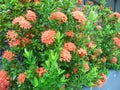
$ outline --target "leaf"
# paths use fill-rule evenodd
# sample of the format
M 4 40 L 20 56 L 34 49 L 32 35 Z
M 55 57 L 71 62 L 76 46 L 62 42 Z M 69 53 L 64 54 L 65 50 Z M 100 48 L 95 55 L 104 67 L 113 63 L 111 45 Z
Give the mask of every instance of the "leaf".
M 33 86 L 36 87 L 38 86 L 38 79 L 35 77 L 34 76 L 33 82 Z

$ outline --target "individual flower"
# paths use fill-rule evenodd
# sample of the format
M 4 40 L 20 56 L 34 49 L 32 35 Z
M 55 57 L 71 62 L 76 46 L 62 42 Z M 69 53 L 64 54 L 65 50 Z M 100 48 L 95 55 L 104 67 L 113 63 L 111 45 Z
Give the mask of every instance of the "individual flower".
M 107 61 L 107 58 L 105 57 L 104 56 L 102 61 L 105 62 Z
M 82 4 L 82 0 L 78 0 L 78 5 L 81 5 Z
M 99 25 L 96 26 L 97 30 L 101 30 L 103 28 Z
M 92 49 L 95 45 L 94 41 L 90 41 L 92 42 L 87 43 L 86 46 L 91 49 Z
M 35 22 L 36 20 L 36 13 L 30 10 L 29 9 L 25 15 L 26 19 L 30 21 Z
M 120 46 L 120 39 L 116 37 L 113 38 L 114 42 L 119 49 Z
M 14 20 L 13 18 L 12 25 L 17 24 L 19 24 L 20 21 L 24 21 L 26 19 L 22 16 L 18 16 L 20 17 L 16 17 Z
M 59 20 L 60 22 L 59 21 L 60 24 L 63 23 L 67 22 L 67 16 L 63 13 L 58 11 L 53 13 L 52 13 L 49 18 L 51 20 Z
M 100 48 L 97 49 L 98 54 L 101 54 L 102 53 L 102 49 Z
M 91 5 L 94 3 L 92 1 L 88 1 L 88 4 Z
M 23 16 L 18 16 L 20 17 L 16 17 L 12 22 L 13 26 L 15 24 L 19 24 L 21 28 L 28 29 L 32 28 L 32 26 L 30 22 L 26 20 L 25 19 Z
M 113 14 L 116 18 L 120 18 L 120 13 L 116 12 L 113 13 Z
M 73 10 L 74 11 L 78 11 L 80 9 L 78 7 L 74 7 Z
M 10 86 L 10 80 L 8 76 L 6 71 L 4 70 L 0 70 L 0 90 L 8 90 L 8 89 Z
M 70 74 L 68 73 L 64 75 L 66 76 L 65 77 L 68 79 L 70 76 Z
M 21 40 L 21 44 L 22 46 L 26 46 L 27 44 L 31 44 L 32 42 L 33 41 L 29 38 L 25 37 L 21 37 L 20 40 Z
M 84 25 L 86 20 L 87 20 L 85 17 L 84 13 L 79 11 L 74 11 L 73 13 L 72 11 L 72 16 L 79 22 Z
M 86 49 L 85 51 L 83 48 L 81 48 L 78 50 L 78 55 L 81 57 L 85 57 L 83 56 L 87 55 Z
M 9 30 L 6 35 L 6 36 L 8 40 L 8 41 L 13 40 L 15 40 L 18 36 L 18 34 L 13 30 Z
M 76 48 L 77 47 L 73 44 L 75 43 L 69 42 L 65 43 L 64 44 L 64 49 L 66 49 L 66 50 L 75 52 Z
M 26 78 L 26 76 L 25 71 L 24 73 L 20 73 L 17 79 L 19 80 L 17 81 L 21 84 L 23 84 Z
M 103 84 L 102 80 L 99 80 L 97 81 L 98 85 L 99 88 L 103 86 Z
M 89 66 L 86 62 L 84 65 L 85 70 L 89 71 L 87 70 L 89 70 Z
M 52 45 L 54 41 L 55 41 L 54 36 L 56 33 L 56 31 L 52 30 L 49 30 L 42 32 L 41 40 L 43 44 L 44 43 L 47 45 Z
M 78 67 L 76 67 L 74 68 L 72 73 L 77 73 L 78 71 Z
M 67 37 L 74 37 L 74 32 L 72 31 L 67 31 L 66 34 Z
M 20 44 L 20 39 L 16 39 L 12 41 L 9 41 L 8 43 L 10 47 L 19 46 Z
M 42 67 L 40 67 L 36 69 L 36 73 L 40 76 L 38 77 L 43 77 L 45 72 L 48 72 Z
M 117 63 L 117 58 L 115 57 L 112 58 L 112 63 L 115 64 Z
M 107 78 L 105 74 L 103 73 L 100 74 L 100 75 L 102 78 L 101 79 L 104 85 L 107 81 Z
M 26 20 L 22 20 L 18 22 L 20 23 L 19 24 L 21 28 L 28 29 L 32 28 L 32 26 L 30 22 Z
M 40 2 L 42 0 L 34 0 L 34 1 L 36 4 Z
M 72 57 L 69 51 L 65 49 L 62 49 L 60 56 L 60 61 L 65 61 L 70 62 Z
M 15 55 L 10 51 L 6 50 L 6 52 L 5 50 L 2 56 L 4 58 L 10 61 L 14 59 L 13 58 Z

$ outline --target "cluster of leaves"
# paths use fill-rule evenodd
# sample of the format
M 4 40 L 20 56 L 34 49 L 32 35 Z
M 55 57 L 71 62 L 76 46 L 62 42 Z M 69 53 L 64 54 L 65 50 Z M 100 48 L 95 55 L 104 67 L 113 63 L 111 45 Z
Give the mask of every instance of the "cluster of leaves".
M 5 50 L 9 49 L 11 51 L 15 53 L 15 58 L 11 61 L 4 59 L 2 64 L 3 68 L 7 71 L 9 76 L 12 77 L 11 83 L 12 83 L 10 89 L 13 90 L 27 90 L 25 89 L 32 90 L 61 90 L 66 89 L 71 90 L 71 89 L 75 90 L 84 86 L 93 87 L 91 86 L 97 85 L 97 81 L 101 78 L 100 74 L 102 73 L 107 74 L 109 69 L 113 69 L 120 70 L 120 55 L 119 57 L 120 52 L 119 47 L 116 51 L 116 46 L 113 39 L 115 37 L 120 37 L 118 34 L 120 31 L 120 21 L 115 17 L 109 18 L 108 16 L 114 13 L 108 8 L 106 8 L 104 2 L 102 2 L 102 8 L 96 5 L 86 5 L 83 11 L 87 19 L 85 26 L 75 20 L 72 16 L 72 12 L 75 7 L 77 7 L 77 0 L 42 0 L 36 4 L 33 2 L 21 2 L 18 0 L 3 0 L 5 1 L 0 1 L 1 5 L 0 6 L 0 39 L 0 50 Z M 34 36 L 32 39 L 32 43 L 24 47 L 20 46 L 13 47 L 9 47 L 6 36 L 6 32 L 9 30 L 19 30 L 19 28 L 22 32 L 22 35 L 20 32 L 20 36 L 24 36 L 28 33 L 32 33 Z M 32 23 L 33 27 L 29 30 L 24 29 L 17 26 L 13 26 L 11 23 L 14 18 L 23 15 L 27 10 L 31 10 L 35 12 L 37 16 L 36 22 Z M 78 51 L 72 52 L 72 58 L 71 62 L 60 61 L 60 54 L 63 46 L 65 42 L 72 42 L 76 45 L 77 49 L 83 48 L 87 51 L 87 55 L 83 58 L 79 57 Z M 59 33 L 55 37 L 55 41 L 53 45 L 46 45 L 41 42 L 41 35 L 43 31 L 48 29 L 56 30 Z M 61 7 L 61 12 L 65 13 L 68 19 L 66 23 L 60 24 L 56 21 L 47 19 L 51 13 L 57 11 Z M 47 71 L 42 78 L 37 76 L 36 69 L 39 67 L 44 67 Z M 17 80 L 18 75 L 23 72 L 26 72 L 26 79 L 23 84 L 19 84 Z M 66 37 L 65 32 L 71 29 L 74 33 L 74 37 L 70 38 Z M 94 48 L 90 49 L 85 45 L 90 42 L 94 41 L 96 45 Z M 91 58 L 97 51 L 99 48 L 103 51 L 95 58 Z M 116 56 L 117 60 L 118 60 L 116 64 L 112 63 L 112 58 Z M 85 70 L 84 65 L 86 62 L 89 66 L 89 70 Z M 102 27 L 100 31 L 96 27 L 96 25 L 100 25 Z M 103 57 L 107 57 L 107 62 L 103 62 Z M 71 76 L 65 78 L 66 73 Z M 83 6 L 78 9 L 82 11 Z M 80 25 L 80 28 L 77 26 Z

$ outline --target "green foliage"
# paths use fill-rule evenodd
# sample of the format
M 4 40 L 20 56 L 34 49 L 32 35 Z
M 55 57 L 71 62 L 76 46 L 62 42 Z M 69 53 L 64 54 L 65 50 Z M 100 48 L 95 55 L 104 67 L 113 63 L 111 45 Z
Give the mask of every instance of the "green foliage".
M 98 82 L 99 80 L 106 81 L 106 78 L 101 75 L 107 75 L 109 70 L 112 69 L 116 70 L 120 70 L 120 45 L 116 45 L 120 43 L 119 39 L 117 44 L 114 38 L 120 39 L 120 18 L 114 15 L 114 13 L 109 8 L 105 7 L 105 0 L 101 0 L 101 4 L 102 8 L 97 5 L 90 5 L 80 6 L 77 11 L 81 13 L 76 13 L 76 17 L 73 15 L 76 10 L 75 10 L 77 3 L 75 0 L 42 0 L 36 3 L 32 0 L 28 2 L 20 0 L 2 0 L 0 7 L 0 46 L 0 50 L 3 50 L 2 55 L 3 53 L 2 65 L 4 70 L 7 71 L 8 76 L 12 78 L 11 83 L 10 90 L 78 90 L 78 89 L 82 90 L 83 86 L 91 87 L 95 86 L 99 86 Z M 10 46 L 8 37 L 6 32 L 14 30 L 18 35 L 17 39 L 20 39 L 20 45 L 16 46 Z M 20 16 L 23 16 L 32 26 L 33 28 L 27 29 L 20 27 L 19 23 L 13 25 L 12 23 L 15 18 Z M 29 21 L 25 15 L 28 10 L 32 11 L 36 14 L 36 18 L 35 22 Z M 49 30 L 53 31 L 55 34 L 51 37 L 51 33 L 45 36 L 44 39 L 48 38 L 46 41 L 54 40 L 52 44 L 45 43 L 42 39 L 43 33 Z M 60 15 L 56 16 L 59 20 L 51 20 L 50 17 L 54 12 L 60 12 L 65 16 L 60 18 L 59 19 Z M 26 77 L 23 83 L 21 85 L 18 77 L 21 73 L 25 73 Z M 9 60 L 11 54 L 4 55 L 6 50 L 10 51 L 10 52 L 14 53 L 13 58 Z M 73 35 L 70 36 L 66 34 L 69 31 L 73 32 Z M 72 43 L 75 45 L 65 45 L 67 43 Z M 112 60 L 114 56 L 118 61 Z M 78 16 L 82 14 L 84 16 Z M 64 54 L 64 48 L 66 51 Z M 50 38 L 47 37 L 50 35 Z

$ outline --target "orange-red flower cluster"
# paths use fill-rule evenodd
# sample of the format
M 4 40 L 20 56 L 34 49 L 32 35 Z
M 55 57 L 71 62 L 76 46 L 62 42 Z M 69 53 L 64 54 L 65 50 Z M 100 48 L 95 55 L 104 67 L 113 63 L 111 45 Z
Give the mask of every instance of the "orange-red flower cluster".
M 115 57 L 112 58 L 112 63 L 115 64 L 117 63 L 117 58 Z
M 81 47 L 78 51 L 78 55 L 81 57 L 85 57 L 83 56 L 87 55 L 87 51 L 82 48 Z
M 105 74 L 103 73 L 100 74 L 101 77 L 103 77 L 99 80 L 98 80 L 97 84 L 98 82 L 98 87 L 102 87 L 107 81 L 107 78 Z
M 22 47 L 23 46 L 24 46 L 28 44 L 31 44 L 32 42 L 33 41 L 29 38 L 25 37 L 21 37 L 20 39 Z
M 86 69 L 88 72 L 89 69 L 89 65 L 87 64 L 88 63 L 84 64 L 85 71 Z
M 5 50 L 2 56 L 4 58 L 10 61 L 14 59 L 13 58 L 15 55 L 10 51 L 6 50 L 6 52 Z
M 70 62 L 72 57 L 69 51 L 65 49 L 62 49 L 62 51 L 60 55 L 60 61 L 65 61 Z
M 84 25 L 86 20 L 87 20 L 85 17 L 84 13 L 79 11 L 74 11 L 73 13 L 72 11 L 72 16 L 79 22 Z
M 41 40 L 43 44 L 44 43 L 47 45 L 52 45 L 55 39 L 54 40 L 54 35 L 57 34 L 56 31 L 52 30 L 49 29 L 49 30 L 42 32 Z
M 58 11 L 53 13 L 52 13 L 49 18 L 51 20 L 59 20 L 60 22 L 59 23 L 61 24 L 67 22 L 67 16 L 63 13 Z
M 90 41 L 92 42 L 87 43 L 86 46 L 91 49 L 92 49 L 95 45 L 94 41 Z
M 28 29 L 32 28 L 32 26 L 30 22 L 26 20 L 23 16 L 18 16 L 20 17 L 16 17 L 12 22 L 13 26 L 15 24 L 19 24 L 21 28 Z
M 68 73 L 64 75 L 66 76 L 65 77 L 68 79 L 70 76 L 70 74 Z
M 66 34 L 67 37 L 74 37 L 74 32 L 72 31 L 67 31 Z
M 75 43 L 69 42 L 65 43 L 64 44 L 64 49 L 66 49 L 66 50 L 75 52 L 76 48 L 77 47 L 73 44 Z
M 119 49 L 120 45 L 120 38 L 115 37 L 113 38 L 114 42 Z
M 35 22 L 36 20 L 36 13 L 30 10 L 29 9 L 25 15 L 26 19 L 30 21 Z
M 24 73 L 20 73 L 18 77 L 18 82 L 21 84 L 23 84 L 26 78 L 26 76 L 25 71 Z
M 113 14 L 116 18 L 120 18 L 120 13 L 116 12 L 113 13 Z
M 78 5 L 81 5 L 82 4 L 82 0 L 78 0 Z
M 8 31 L 6 36 L 10 47 L 16 46 L 20 45 L 20 40 L 18 39 L 18 35 L 14 30 L 10 30 Z
M 8 90 L 8 89 L 10 86 L 10 80 L 7 75 L 7 72 L 5 70 L 1 70 L 0 73 L 0 90 Z
M 39 77 L 43 77 L 45 72 L 47 72 L 47 70 L 46 70 L 42 67 L 39 68 L 38 69 L 37 67 L 36 72 L 39 76 Z

